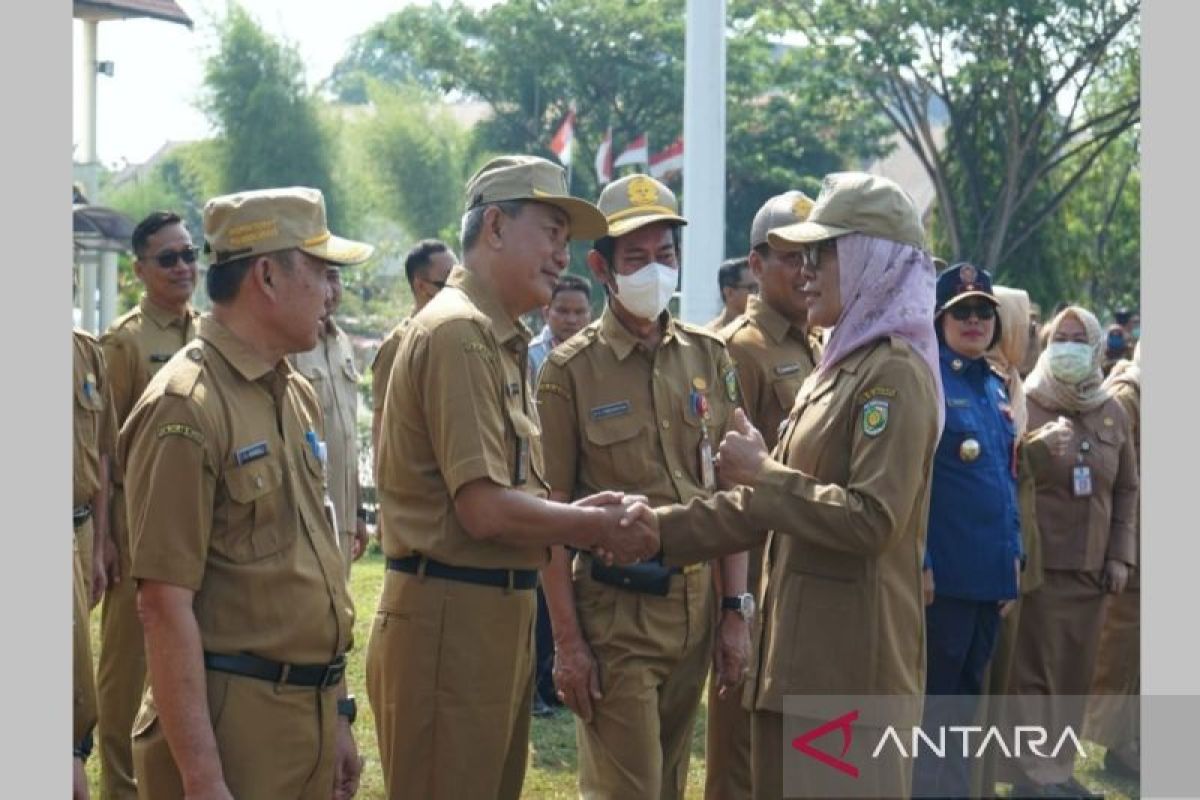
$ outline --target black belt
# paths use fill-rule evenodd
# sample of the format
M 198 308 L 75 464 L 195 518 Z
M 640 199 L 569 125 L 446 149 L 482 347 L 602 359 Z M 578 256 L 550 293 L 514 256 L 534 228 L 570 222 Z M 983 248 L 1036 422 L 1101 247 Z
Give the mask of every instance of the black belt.
M 298 686 L 327 688 L 338 684 L 344 675 L 346 663 L 344 654 L 330 664 L 304 665 L 284 664 L 248 654 L 229 655 L 206 652 L 204 654 L 204 664 L 207 669 L 241 676 L 257 678 L 271 682 Z
M 488 569 L 469 567 L 452 566 L 417 555 L 401 558 L 388 558 L 387 569 L 414 574 L 422 574 L 440 578 L 496 587 L 526 590 L 535 589 L 538 581 L 538 571 L 531 569 Z
M 90 504 L 84 504 L 73 509 L 73 524 L 76 529 L 86 523 L 92 514 L 92 508 Z

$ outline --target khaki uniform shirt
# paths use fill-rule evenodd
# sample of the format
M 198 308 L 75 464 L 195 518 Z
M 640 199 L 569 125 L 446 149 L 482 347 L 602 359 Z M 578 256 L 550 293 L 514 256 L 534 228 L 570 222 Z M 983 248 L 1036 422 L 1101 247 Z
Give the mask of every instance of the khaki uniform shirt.
M 400 339 L 411 318 L 409 317 L 401 321 L 386 337 L 380 347 L 371 366 L 372 378 L 372 400 L 374 412 L 381 412 L 384 406 L 389 377 L 394 363 Z
M 928 366 L 906 342 L 890 337 L 861 347 L 821 377 L 811 376 L 802 386 L 773 459 L 766 461 L 753 489 L 741 487 L 706 500 L 660 512 L 662 542 L 668 563 L 681 564 L 761 544 L 768 531 L 762 606 L 747 693 L 755 708 L 782 712 L 784 695 L 869 693 L 920 696 L 925 686 L 924 613 L 921 578 L 933 458 L 938 437 L 936 387 Z M 865 719 L 867 724 L 899 724 L 897 720 Z
M 383 552 L 391 559 L 418 553 L 446 564 L 484 568 L 531 569 L 545 565 L 549 554 L 546 547 L 517 547 L 471 538 L 457 518 L 453 500 L 460 487 L 478 479 L 546 498 L 540 427 L 527 378 L 526 360 L 530 331 L 507 314 L 487 283 L 467 269 L 455 266 L 444 289 L 411 320 L 400 340 L 385 401 L 378 468 Z
M 723 306 L 720 314 L 715 318 L 706 323 L 703 327 L 712 332 L 718 332 L 736 319 L 738 315 L 732 313 L 728 306 Z
M 736 319 L 720 331 L 737 368 L 743 407 L 750 421 L 761 433 L 769 449 L 775 446 L 781 424 L 789 414 L 800 386 L 813 370 L 820 356 L 820 338 L 792 325 L 789 321 L 756 295 L 751 295 L 747 301 L 746 313 Z M 751 552 L 748 563 L 747 588 L 757 597 L 762 568 L 761 550 L 757 548 Z
M 1045 407 L 1028 395 L 1029 430 L 1034 430 L 1062 415 L 1071 420 L 1074 434 L 1065 456 L 1052 456 L 1044 443 L 1033 443 L 1028 448 L 1037 486 L 1036 508 L 1044 569 L 1087 571 L 1100 571 L 1106 559 L 1117 559 L 1131 566 L 1137 563 L 1136 527 L 1138 494 L 1137 456 L 1129 420 L 1120 403 L 1111 399 L 1092 411 L 1075 414 Z M 1073 470 L 1078 464 L 1090 467 L 1092 490 L 1090 497 L 1074 496 Z
M 205 650 L 228 654 L 246 652 L 280 662 L 310 664 L 329 662 L 351 647 L 353 608 L 336 536 L 325 513 L 323 467 L 309 441 L 322 435 L 321 410 L 310 385 L 283 360 L 273 366 L 262 362 L 248 345 L 207 314 L 199 323 L 199 339 L 174 357 L 150 383 L 121 432 L 119 449 L 126 467 L 133 578 L 173 584 L 195 591 L 194 609 Z
M 327 450 L 327 469 L 329 494 L 334 505 L 338 529 L 342 534 L 356 530 L 359 495 L 357 411 L 359 374 L 355 365 L 352 346 L 345 332 L 335 325 L 332 331 L 322 330 L 316 347 L 309 352 L 289 356 L 293 367 L 308 379 L 316 393 L 324 415 Z
M 114 455 L 117 431 L 106 375 L 104 358 L 100 345 L 93 336 L 76 328 L 73 332 L 73 391 L 74 395 L 73 416 L 73 508 L 89 503 L 100 488 L 100 455 Z
M 708 456 L 715 455 L 739 397 L 734 366 L 720 338 L 704 329 L 667 317 L 666 329 L 657 348 L 648 351 L 607 307 L 600 319 L 552 351 L 542 369 L 538 387 L 539 412 L 542 419 L 548 479 L 552 490 L 564 492 L 574 499 L 607 489 L 646 495 L 652 507 L 708 496 L 716 486 L 705 486 L 701 460 L 702 441 L 708 440 Z M 708 407 L 708 420 L 698 415 L 693 395 L 705 397 Z
M 177 317 L 155 305 L 144 295 L 138 306 L 114 321 L 100 339 L 106 362 L 117 427 L 121 427 L 150 380 L 182 346 L 195 337 L 199 312 L 189 307 L 183 317 Z M 113 479 L 115 483 L 121 484 L 121 471 L 114 466 Z

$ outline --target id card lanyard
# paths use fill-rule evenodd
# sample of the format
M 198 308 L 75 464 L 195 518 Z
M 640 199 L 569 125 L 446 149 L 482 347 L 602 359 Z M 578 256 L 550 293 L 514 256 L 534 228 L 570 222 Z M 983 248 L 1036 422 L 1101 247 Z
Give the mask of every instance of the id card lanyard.
M 1074 497 L 1090 497 L 1093 492 L 1091 466 L 1083 462 L 1085 457 L 1091 451 L 1091 443 L 1085 438 L 1080 444 L 1076 457 L 1076 463 L 1072 471 L 1072 488 Z

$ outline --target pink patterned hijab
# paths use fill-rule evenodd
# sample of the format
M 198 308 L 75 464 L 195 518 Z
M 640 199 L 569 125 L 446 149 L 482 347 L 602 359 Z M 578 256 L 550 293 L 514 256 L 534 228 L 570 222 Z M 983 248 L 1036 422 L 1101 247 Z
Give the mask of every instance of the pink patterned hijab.
M 918 247 L 853 232 L 836 238 L 842 311 L 823 352 L 815 373 L 822 375 L 860 348 L 886 336 L 897 336 L 910 344 L 929 368 L 936 389 L 939 433 L 944 421 L 944 392 L 940 373 L 939 352 L 934 325 L 935 287 L 936 275 L 930 256 Z

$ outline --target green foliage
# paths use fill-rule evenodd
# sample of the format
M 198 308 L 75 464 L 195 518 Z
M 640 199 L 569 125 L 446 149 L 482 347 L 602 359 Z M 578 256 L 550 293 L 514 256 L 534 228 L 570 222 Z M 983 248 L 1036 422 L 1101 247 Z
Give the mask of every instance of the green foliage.
M 228 192 L 295 185 L 313 186 L 325 192 L 331 229 L 338 229 L 343 218 L 331 175 L 329 152 L 314 98 L 308 92 L 303 81 L 303 62 L 295 46 L 272 38 L 241 6 L 231 2 L 226 16 L 215 23 L 219 46 L 206 62 L 202 106 L 219 133 L 221 142 L 219 166 L 220 191 Z

